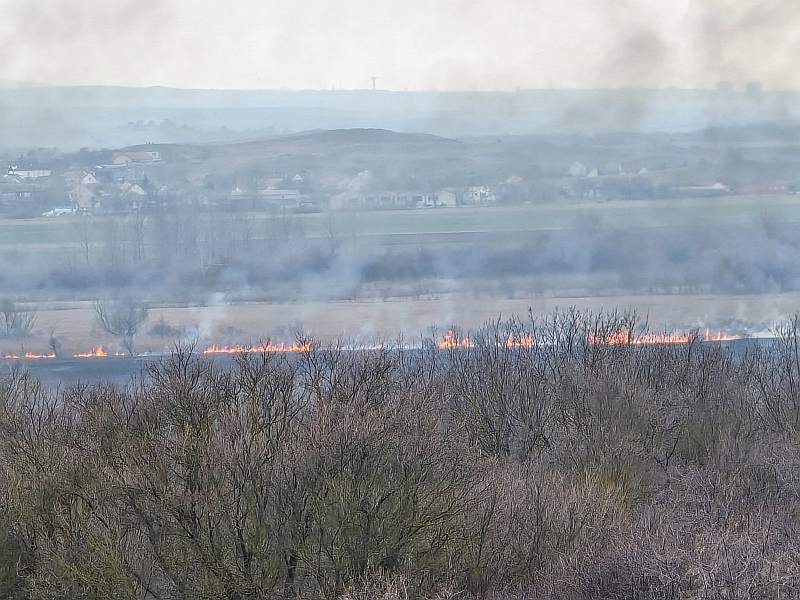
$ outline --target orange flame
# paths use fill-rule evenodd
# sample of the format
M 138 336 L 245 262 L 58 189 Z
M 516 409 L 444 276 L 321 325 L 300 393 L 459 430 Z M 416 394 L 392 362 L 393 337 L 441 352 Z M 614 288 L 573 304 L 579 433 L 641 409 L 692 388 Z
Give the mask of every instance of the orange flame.
M 741 338 L 741 336 L 736 336 L 736 335 L 724 333 L 719 331 L 712 336 L 707 328 L 702 341 L 708 342 L 712 342 L 733 341 Z
M 533 335 L 528 334 L 518 337 L 514 337 L 510 335 L 506 341 L 506 348 L 530 348 L 534 346 L 535 343 Z
M 313 340 L 307 340 L 300 343 L 298 342 L 290 344 L 280 343 L 276 344 L 272 343 L 258 344 L 253 346 L 237 345 L 229 345 L 221 346 L 214 344 L 205 348 L 203 351 L 203 355 L 224 354 L 255 353 L 267 352 L 268 353 L 279 353 L 283 352 L 288 353 L 294 353 L 307 352 L 311 350 L 313 346 Z
M 458 337 L 453 330 L 448 330 L 447 334 L 442 339 L 437 342 L 437 348 L 442 349 L 472 348 L 472 343 L 468 337 Z
M 21 355 L 15 354 L 5 354 L 1 356 L 2 359 L 7 360 L 17 360 L 22 359 L 31 360 L 56 359 L 56 354 L 52 352 L 48 353 L 37 353 L 27 352 Z
M 707 328 L 702 337 L 696 334 L 681 332 L 645 333 L 637 335 L 628 330 L 615 331 L 603 336 L 590 336 L 589 341 L 592 344 L 621 345 L 651 345 L 684 344 L 696 339 L 705 342 L 718 342 L 735 340 L 740 338 L 734 335 L 718 332 L 712 335 Z
M 101 345 L 94 348 L 89 352 L 75 354 L 74 357 L 79 358 L 104 358 L 108 356 L 107 352 L 102 345 Z
M 449 330 L 436 344 L 439 349 L 466 349 L 474 346 L 469 337 L 459 337 L 453 330 Z M 510 334 L 504 343 L 498 343 L 499 347 L 503 345 L 508 348 L 531 348 L 536 344 L 533 336 L 528 334 L 517 337 Z

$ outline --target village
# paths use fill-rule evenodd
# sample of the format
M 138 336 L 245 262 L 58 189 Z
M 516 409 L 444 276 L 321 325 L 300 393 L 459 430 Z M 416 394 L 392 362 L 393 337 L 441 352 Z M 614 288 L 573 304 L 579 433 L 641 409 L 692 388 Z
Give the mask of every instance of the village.
M 307 182 L 308 172 L 274 173 L 250 179 L 247 185 L 234 183 L 228 191 L 206 184 L 193 186 L 187 182 L 157 181 L 152 173 L 163 160 L 159 151 L 114 152 L 111 163 L 97 165 L 91 169 L 69 169 L 62 171 L 19 163 L 11 164 L 0 179 L 0 211 L 6 215 L 27 218 L 39 216 L 54 217 L 73 215 L 110 215 L 159 210 L 179 210 L 185 207 L 232 210 L 305 212 L 371 210 L 396 210 L 450 208 L 462 206 L 495 206 L 498 202 L 497 190 L 489 185 L 449 187 L 434 191 L 406 190 L 350 191 L 316 190 Z
M 371 156 L 343 147 L 344 164 L 318 166 L 320 161 L 308 147 L 292 148 L 285 154 L 271 154 L 262 160 L 258 152 L 284 143 L 282 139 L 264 141 L 251 156 L 237 144 L 231 145 L 229 152 L 237 152 L 232 160 L 215 158 L 216 147 L 177 148 L 169 145 L 146 144 L 122 150 L 67 153 L 42 149 L 14 158 L 6 156 L 7 166 L 0 177 L 0 218 L 63 217 L 73 215 L 115 215 L 159 211 L 206 210 L 310 213 L 332 211 L 430 210 L 529 204 L 696 198 L 744 194 L 792 194 L 800 190 L 800 166 L 788 160 L 765 169 L 757 161 L 724 154 L 724 148 L 716 148 L 717 169 L 703 168 L 709 164 L 708 149 L 681 154 L 678 145 L 666 155 L 653 156 L 645 149 L 640 158 L 618 148 L 605 157 L 599 147 L 561 148 L 552 157 L 541 152 L 536 139 L 519 153 L 514 146 L 502 151 L 517 152 L 516 165 L 493 168 L 488 148 L 473 141 L 457 142 L 466 148 L 447 146 L 438 140 L 422 142 L 431 159 L 426 163 L 413 160 L 413 152 L 396 159 L 382 139 L 378 152 Z M 345 135 L 363 137 L 365 147 L 371 143 L 372 131 L 350 130 Z M 404 144 L 407 134 L 385 132 L 393 143 Z M 303 142 L 318 144 L 322 134 L 309 133 Z

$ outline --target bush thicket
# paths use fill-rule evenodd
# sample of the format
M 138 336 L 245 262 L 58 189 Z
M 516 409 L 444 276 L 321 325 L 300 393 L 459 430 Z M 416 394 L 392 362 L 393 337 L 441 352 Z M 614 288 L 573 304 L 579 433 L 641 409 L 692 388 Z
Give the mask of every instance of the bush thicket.
M 775 344 L 734 348 L 697 339 L 676 345 L 617 344 L 620 331 L 638 331 L 633 315 L 591 316 L 563 311 L 540 321 L 492 322 L 470 336 L 472 347 L 443 350 L 430 343 L 413 350 L 395 347 L 353 352 L 343 344 L 315 348 L 305 353 L 242 355 L 228 368 L 181 350 L 150 369 L 149 377 L 128 389 L 102 384 L 50 391 L 20 371 L 0 383 L 0 593 L 3 597 L 45 599 L 173 599 L 340 598 L 345 599 L 478 598 L 791 598 L 800 584 L 800 366 L 797 319 L 784 325 Z

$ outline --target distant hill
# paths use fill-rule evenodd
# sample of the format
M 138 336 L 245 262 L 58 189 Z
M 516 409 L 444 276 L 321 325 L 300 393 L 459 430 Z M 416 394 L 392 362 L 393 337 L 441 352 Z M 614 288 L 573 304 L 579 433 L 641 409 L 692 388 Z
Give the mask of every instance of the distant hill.
M 338 181 L 363 171 L 371 172 L 383 180 L 398 176 L 406 184 L 412 183 L 415 176 L 434 177 L 437 172 L 451 171 L 454 164 L 459 168 L 468 168 L 471 160 L 471 146 L 460 141 L 429 134 L 406 133 L 374 128 L 351 128 L 331 130 L 315 130 L 237 142 L 197 144 L 154 144 L 130 146 L 123 149 L 132 151 L 144 149 L 160 151 L 163 157 L 162 169 L 188 180 L 196 181 L 206 176 L 240 177 L 252 174 L 313 172 L 317 178 Z
M 460 143 L 455 140 L 427 133 L 404 133 L 386 129 L 368 128 L 352 128 L 350 129 L 315 130 L 286 135 L 272 140 L 287 143 L 305 143 L 346 144 L 391 144 L 395 143 L 408 144 L 455 144 Z
M 251 158 L 294 155 L 299 156 L 312 156 L 330 152 L 340 155 L 344 153 L 357 152 L 384 153 L 455 149 L 461 147 L 462 143 L 456 140 L 430 134 L 398 132 L 384 129 L 352 128 L 350 129 L 315 130 L 226 143 L 190 144 L 151 144 L 126 146 L 121 150 L 130 151 L 149 149 L 159 150 L 170 155 L 191 158 L 203 157 L 207 159 L 220 157 L 229 158 L 240 155 Z
M 61 87 L 10 85 L 0 87 L 0 145 L 7 150 L 43 146 L 58 146 L 64 149 L 115 147 L 151 142 L 202 143 L 213 141 L 236 141 L 317 129 L 389 129 L 400 132 L 428 132 L 449 137 L 562 133 L 591 134 L 616 131 L 639 132 L 684 132 L 712 127 L 748 126 L 762 123 L 800 119 L 800 95 L 790 92 L 766 92 L 751 94 L 681 89 L 549 90 L 523 90 L 516 92 L 405 92 L 358 90 L 345 91 L 223 90 L 105 87 Z

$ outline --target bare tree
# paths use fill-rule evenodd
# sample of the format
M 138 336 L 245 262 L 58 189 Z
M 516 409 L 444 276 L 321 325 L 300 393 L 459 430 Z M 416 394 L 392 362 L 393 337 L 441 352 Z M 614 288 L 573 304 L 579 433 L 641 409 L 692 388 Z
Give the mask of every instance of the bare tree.
M 79 220 L 76 230 L 78 237 L 78 242 L 85 266 L 90 266 L 90 253 L 92 244 L 91 225 L 88 217 L 84 217 Z
M 2 334 L 6 337 L 24 338 L 30 336 L 35 325 L 36 321 L 36 311 L 21 308 L 11 301 L 5 300 L 0 305 L 0 315 L 2 318 Z
M 49 333 L 48 346 L 52 354 L 59 358 L 63 357 L 63 347 L 61 342 L 56 334 L 56 325 L 51 325 L 49 328 Z
M 795 598 L 800 569 L 797 553 L 800 448 L 796 412 L 800 317 L 778 327 L 780 341 L 744 350 L 690 337 L 678 343 L 635 343 L 649 338 L 646 326 L 629 313 L 588 314 L 569 309 L 540 319 L 494 321 L 464 334 L 464 344 L 428 344 L 413 350 L 388 344 L 355 353 L 345 340 L 299 353 L 241 353 L 230 366 L 211 363 L 186 346 L 147 368 L 147 377 L 134 386 L 82 385 L 59 390 L 37 383 L 29 371 L 16 368 L 0 379 L 0 598 L 216 599 L 435 600 L 636 598 L 643 600 L 686 598 Z
M 147 318 L 148 314 L 148 309 L 146 305 L 130 300 L 116 300 L 112 301 L 95 301 L 95 309 L 97 320 L 103 330 L 110 334 L 121 338 L 124 346 L 129 355 L 134 356 L 134 338 Z
M 146 223 L 145 216 L 141 208 L 138 208 L 127 221 L 130 228 L 132 251 L 133 249 L 133 258 L 135 262 L 139 263 L 144 260 L 145 246 L 145 229 Z

